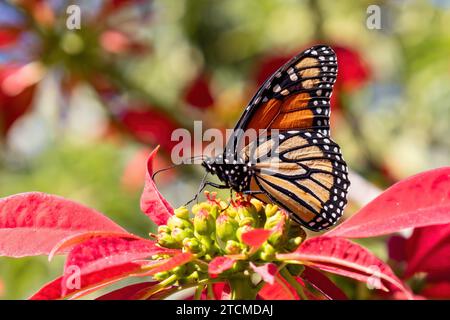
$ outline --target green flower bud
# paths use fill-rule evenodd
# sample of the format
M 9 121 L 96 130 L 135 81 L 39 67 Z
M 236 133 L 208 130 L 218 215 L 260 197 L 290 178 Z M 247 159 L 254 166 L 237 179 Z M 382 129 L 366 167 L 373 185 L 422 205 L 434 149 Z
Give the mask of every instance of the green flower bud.
M 164 272 L 160 272 L 153 275 L 153 278 L 158 281 L 161 281 L 169 277 L 170 275 L 171 274 L 167 271 L 162 271 Z
M 276 247 L 284 245 L 288 239 L 289 223 L 288 217 L 284 212 L 279 211 L 278 213 L 269 218 L 264 227 L 268 229 L 273 229 L 274 231 L 268 239 L 269 243 Z
M 256 226 L 256 222 L 254 218 L 250 217 L 245 217 L 239 221 L 239 225 L 240 227 L 245 226 L 249 226 L 254 227 Z
M 162 226 L 158 226 L 158 233 L 171 233 L 171 229 L 168 226 L 164 225 L 160 225 Z
M 188 280 L 190 282 L 196 282 L 198 281 L 200 277 L 198 271 L 195 271 L 193 272 L 184 279 Z
M 286 245 L 286 249 L 289 251 L 293 251 L 298 248 L 298 247 L 301 243 L 304 240 L 300 237 L 295 237 L 297 238 L 293 238 L 289 239 Z
M 272 261 L 275 257 L 276 252 L 275 248 L 271 245 L 267 243 L 263 244 L 261 253 L 260 255 L 262 260 L 267 261 Z
M 206 261 L 210 261 L 215 257 L 210 254 L 206 254 L 203 256 L 203 260 L 204 258 Z
M 158 244 L 159 244 L 163 247 L 175 249 L 176 248 L 181 248 L 181 247 L 180 243 L 175 240 L 170 234 L 164 233 L 160 233 L 162 234 L 158 234 Z
M 201 209 L 195 214 L 194 221 L 194 227 L 196 232 L 201 235 L 209 235 L 215 231 L 215 220 L 213 216 L 206 210 L 205 209 Z
M 201 202 L 203 203 L 198 203 L 194 205 L 193 205 L 192 209 L 191 209 L 195 216 L 196 215 L 197 215 L 200 210 L 205 210 L 209 212 L 211 209 L 211 204 L 207 202 Z
M 252 198 L 250 201 L 255 208 L 255 210 L 259 213 L 260 213 L 264 210 L 263 203 L 259 200 L 255 198 Z
M 172 216 L 168 219 L 167 226 L 171 228 L 171 229 L 178 228 L 183 229 L 188 228 L 192 228 L 192 223 L 187 220 L 182 219 L 176 216 Z
M 213 204 L 215 205 L 212 205 L 210 211 L 209 210 L 210 215 L 212 215 L 214 219 L 218 219 L 217 218 L 222 209 L 217 205 Z
M 172 238 L 177 242 L 181 244 L 182 243 L 184 239 L 193 237 L 193 233 L 191 229 L 186 229 L 174 228 L 171 233 Z
M 188 252 L 195 253 L 193 254 L 201 253 L 202 251 L 202 246 L 199 240 L 195 238 L 187 238 L 183 240 L 183 248 Z
M 232 240 L 228 240 L 226 243 L 225 250 L 226 254 L 237 254 L 241 252 L 242 248 L 240 243 L 236 241 Z
M 208 236 L 198 236 L 197 238 L 200 242 L 205 253 L 213 253 L 215 252 L 215 248 L 213 240 Z
M 174 210 L 174 212 L 175 216 L 181 219 L 188 220 L 190 218 L 188 209 L 187 208 L 183 206 L 183 207 L 178 208 Z
M 270 217 L 276 214 L 279 210 L 278 206 L 270 204 L 267 204 L 265 208 L 265 214 L 268 219 Z
M 221 213 L 218 217 L 216 221 L 216 234 L 218 238 L 224 242 L 228 240 L 232 240 L 236 239 L 236 231 L 239 227 L 237 221 L 225 213 Z
M 183 277 L 187 269 L 185 265 L 180 265 L 182 266 L 178 266 L 173 269 L 172 272 L 178 276 L 179 277 Z
M 239 206 L 237 210 L 238 214 L 238 215 L 241 220 L 247 218 L 257 219 L 258 217 L 258 215 L 254 206 Z

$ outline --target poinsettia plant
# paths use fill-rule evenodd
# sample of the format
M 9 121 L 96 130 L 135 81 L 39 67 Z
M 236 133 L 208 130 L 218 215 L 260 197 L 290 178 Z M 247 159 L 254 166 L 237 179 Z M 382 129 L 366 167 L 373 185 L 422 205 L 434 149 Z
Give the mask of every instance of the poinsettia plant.
M 432 170 L 397 183 L 350 218 L 327 233 L 309 238 L 300 226 L 292 222 L 284 211 L 272 204 L 267 204 L 239 195 L 227 202 L 219 200 L 213 193 L 206 193 L 207 201 L 196 204 L 190 209 L 183 207 L 174 210 L 158 191 L 152 179 L 152 162 L 158 149 L 149 156 L 145 185 L 141 199 L 141 209 L 158 227 L 158 234 L 150 234 L 148 239 L 130 233 L 97 211 L 58 196 L 34 192 L 14 195 L 0 200 L 0 255 L 14 257 L 48 255 L 50 261 L 55 254 L 67 254 L 63 275 L 43 286 L 31 299 L 76 299 L 128 278 L 136 278 L 142 281 L 102 295 L 97 299 L 163 299 L 181 291 L 186 299 L 346 299 L 345 293 L 329 279 L 329 274 L 336 274 L 370 284 L 373 288 L 386 291 L 393 297 L 412 299 L 416 297 L 409 287 L 394 272 L 389 265 L 362 246 L 348 239 L 372 237 L 389 234 L 403 229 L 423 227 L 450 223 L 450 167 Z M 434 236 L 435 242 L 420 246 L 409 270 L 429 270 L 431 263 L 424 263 L 422 258 L 440 242 Z

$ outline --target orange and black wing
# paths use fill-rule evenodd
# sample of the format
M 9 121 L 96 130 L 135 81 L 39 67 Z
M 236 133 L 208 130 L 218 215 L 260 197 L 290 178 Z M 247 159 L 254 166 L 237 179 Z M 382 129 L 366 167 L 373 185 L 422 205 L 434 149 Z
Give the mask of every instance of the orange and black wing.
M 350 183 L 348 179 L 347 166 L 342 156 L 339 146 L 327 136 L 319 132 L 291 130 L 278 135 L 270 137 L 263 141 L 252 142 L 242 150 L 240 157 L 251 164 L 253 173 L 252 177 L 251 190 L 257 198 L 265 202 L 274 202 L 291 213 L 291 218 L 312 230 L 317 231 L 328 228 L 337 222 L 343 213 L 344 207 L 347 203 L 346 196 Z
M 329 137 L 330 98 L 337 73 L 337 60 L 334 52 L 329 46 L 319 45 L 306 50 L 293 58 L 273 74 L 261 87 L 250 102 L 235 128 L 235 134 L 229 142 L 234 144 L 227 147 L 237 150 L 239 145 L 243 146 L 247 145 L 241 141 L 242 134 L 249 129 L 263 130 L 277 129 L 281 131 L 288 130 L 313 130 Z

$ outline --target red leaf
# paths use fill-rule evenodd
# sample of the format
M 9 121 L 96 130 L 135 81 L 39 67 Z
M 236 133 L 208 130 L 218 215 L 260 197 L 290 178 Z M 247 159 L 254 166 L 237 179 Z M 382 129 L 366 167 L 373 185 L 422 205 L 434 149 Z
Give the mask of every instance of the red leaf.
M 130 264 L 137 265 L 132 261 L 146 258 L 159 253 L 164 253 L 168 250 L 158 247 L 154 242 L 147 240 L 111 237 L 100 237 L 91 239 L 76 246 L 70 251 L 66 261 L 64 271 L 63 284 L 68 284 L 73 278 L 76 271 L 79 275 L 81 288 L 90 286 L 96 283 L 109 280 L 109 277 L 115 277 L 123 272 L 128 273 L 128 267 L 125 272 L 120 268 Z M 112 274 L 101 274 L 97 277 L 89 276 L 103 270 L 110 270 L 113 269 Z M 66 295 L 74 290 L 65 285 L 62 290 L 62 294 Z
M 378 289 L 388 290 L 387 285 L 395 290 L 400 290 L 410 295 L 409 291 L 396 276 L 388 265 L 376 257 L 366 249 L 359 245 L 348 240 L 341 238 L 320 236 L 304 241 L 294 253 L 278 254 L 276 258 L 289 261 L 297 261 L 310 266 L 326 271 L 358 280 L 369 284 Z
M 426 285 L 424 289 L 420 292 L 420 295 L 423 296 L 433 299 L 450 299 L 450 281 L 442 281 L 440 282 L 434 283 L 430 283 Z
M 253 229 L 246 232 L 242 233 L 242 241 L 247 245 L 258 248 L 259 247 L 267 240 L 272 233 L 273 232 L 272 230 L 264 229 Z
M 153 171 L 152 168 L 152 162 L 159 148 L 160 147 L 156 147 L 150 155 L 147 162 L 147 171 L 145 180 L 145 184 L 143 192 L 141 196 L 140 203 L 141 209 L 155 224 L 160 225 L 166 225 L 168 218 L 172 216 L 174 211 L 170 205 L 159 192 L 152 178 Z
M 141 283 L 133 284 L 108 293 L 97 298 L 96 300 L 137 300 L 141 298 L 142 294 L 145 294 L 145 292 L 155 286 L 159 282 L 143 282 Z
M 409 277 L 418 272 L 427 272 L 429 277 L 439 278 L 440 276 L 449 274 L 450 266 L 450 224 L 442 225 L 431 226 L 415 229 L 412 235 L 406 242 L 406 254 L 407 268 L 405 273 L 405 277 Z
M 307 282 L 326 297 L 332 300 L 347 300 L 347 297 L 343 291 L 332 282 L 329 278 L 319 271 L 309 267 L 305 267 L 305 270 L 302 272 L 301 277 L 303 280 Z
M 274 284 L 275 280 L 275 276 L 277 273 L 278 269 L 276 265 L 272 263 L 268 263 L 264 264 L 261 266 L 257 266 L 251 262 L 250 261 L 250 266 L 253 270 L 254 271 L 260 275 L 265 282 L 270 284 Z
M 328 236 L 337 236 L 349 238 L 357 238 L 377 236 L 387 234 L 408 228 L 413 228 L 438 224 L 450 223 L 450 167 L 446 167 L 438 169 L 431 170 L 406 179 L 397 183 L 392 186 L 350 218 L 326 234 Z
M 147 273 L 149 275 L 153 275 L 160 272 L 167 271 L 174 269 L 175 267 L 183 265 L 189 262 L 194 259 L 194 256 L 190 253 L 180 253 L 171 258 L 167 259 L 164 263 L 158 264 Z
M 54 255 L 65 251 L 77 244 L 84 242 L 93 238 L 102 237 L 116 237 L 118 238 L 143 239 L 137 236 L 127 233 L 117 233 L 98 231 L 93 231 L 85 233 L 72 235 L 63 239 L 56 244 L 52 249 L 48 256 L 48 260 L 51 261 Z
M 389 258 L 397 262 L 402 262 L 406 260 L 406 245 L 407 239 L 402 236 L 398 235 L 393 235 L 387 240 L 388 254 Z
M 61 293 L 61 289 L 62 277 L 59 277 L 46 284 L 42 287 L 34 294 L 28 299 L 32 300 L 55 300 L 60 299 L 62 295 Z
M 15 257 L 19 257 L 33 255 L 48 254 L 59 241 L 72 235 L 94 231 L 127 233 L 125 230 L 98 212 L 74 202 L 57 196 L 33 192 L 14 195 L 0 199 L 0 255 Z
M 234 266 L 235 260 L 230 258 L 221 256 L 222 257 L 217 257 L 212 260 L 209 264 L 209 266 L 208 270 L 209 274 L 214 275 L 220 274 L 225 271 L 228 270 Z
M 265 300 L 300 300 L 294 288 L 291 287 L 285 279 L 277 275 L 276 280 L 274 284 L 270 284 L 268 283 L 259 291 L 258 296 Z
M 83 277 L 83 283 L 88 285 L 75 290 L 68 291 L 64 294 L 62 289 L 66 288 L 64 278 L 60 277 L 45 285 L 36 293 L 30 297 L 30 300 L 55 300 L 67 298 L 76 299 L 119 281 L 130 276 L 137 276 L 140 269 L 139 264 L 129 263 L 116 267 L 114 267 L 91 273 Z

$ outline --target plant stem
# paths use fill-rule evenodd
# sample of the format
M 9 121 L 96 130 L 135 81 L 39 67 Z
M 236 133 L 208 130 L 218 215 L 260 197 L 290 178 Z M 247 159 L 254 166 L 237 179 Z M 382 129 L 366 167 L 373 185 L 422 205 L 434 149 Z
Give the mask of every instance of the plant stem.
M 213 291 L 213 284 L 211 283 L 207 285 L 207 295 L 210 300 L 215 300 L 215 295 Z
M 228 281 L 230 285 L 231 289 L 231 300 L 255 300 L 257 294 L 259 290 L 258 286 L 255 287 L 251 281 L 250 277 L 243 274 L 238 274 L 231 277 Z
M 201 296 L 202 293 L 204 289 L 204 285 L 200 285 L 198 286 L 197 286 L 194 296 L 194 300 L 200 300 Z
M 156 285 L 143 296 L 142 295 L 141 300 L 145 300 L 147 299 L 158 292 L 162 290 L 166 287 L 172 283 L 177 280 L 177 276 L 174 274 L 162 281 L 158 284 Z
M 303 301 L 304 300 L 309 300 L 305 293 L 303 288 L 297 281 L 290 273 L 286 268 L 284 268 L 280 270 L 280 273 L 283 277 L 296 291 Z

